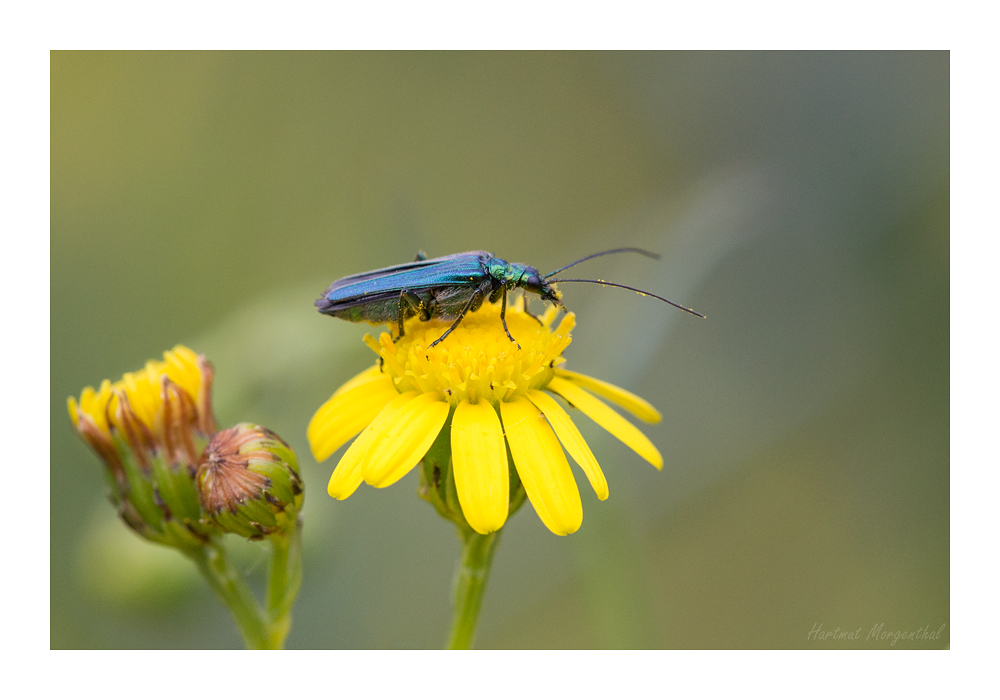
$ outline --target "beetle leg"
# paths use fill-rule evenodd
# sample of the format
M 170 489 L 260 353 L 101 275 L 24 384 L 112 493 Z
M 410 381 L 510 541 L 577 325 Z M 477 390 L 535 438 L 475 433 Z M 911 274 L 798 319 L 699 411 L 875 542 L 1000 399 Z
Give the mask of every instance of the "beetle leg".
M 523 306 L 523 311 L 541 325 L 544 325 L 540 318 L 531 313 L 528 309 L 528 305 L 529 299 L 527 293 L 522 294 Z
M 507 290 L 506 283 L 501 283 L 502 295 L 502 304 L 500 317 L 506 334 L 510 341 L 516 344 L 520 351 L 521 347 L 511 335 L 508 329 L 505 318 L 505 314 L 507 302 Z
M 427 299 L 422 302 L 420 313 L 420 317 L 421 321 L 430 321 L 437 310 L 437 300 L 434 293 L 434 290 L 428 290 Z
M 400 293 L 398 309 L 398 327 L 399 335 L 392 340 L 395 342 L 402 338 L 404 334 L 404 320 L 407 315 L 404 311 L 404 301 L 407 309 L 416 312 L 423 312 L 423 304 L 418 295 L 407 289 L 403 289 Z
M 457 327 L 467 313 L 475 307 L 481 306 L 485 297 L 484 293 L 481 289 L 477 289 L 473 294 L 460 314 L 453 324 L 444 332 L 444 334 L 428 346 L 429 348 L 435 346 L 441 342 Z
M 416 254 L 416 256 L 414 262 L 418 262 L 423 261 L 427 259 L 426 253 L 421 249 Z

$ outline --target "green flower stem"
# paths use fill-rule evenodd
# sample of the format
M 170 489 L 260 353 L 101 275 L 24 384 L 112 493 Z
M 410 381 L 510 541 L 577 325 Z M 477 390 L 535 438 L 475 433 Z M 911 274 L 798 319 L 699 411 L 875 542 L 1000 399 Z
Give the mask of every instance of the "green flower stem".
M 222 543 L 214 540 L 202 546 L 189 549 L 184 551 L 196 564 L 219 598 L 229 609 L 248 649 L 281 649 L 291 627 L 291 610 L 298 593 L 302 578 L 301 547 L 301 524 L 297 523 L 288 533 L 271 535 L 272 555 L 267 584 L 266 608 L 259 604 L 242 575 L 228 563 Z
M 454 585 L 454 616 L 448 645 L 448 649 L 470 649 L 473 642 L 482 601 L 491 568 L 493 557 L 500 539 L 501 530 L 487 535 L 482 535 L 468 528 L 459 528 L 463 541 L 463 551 L 456 574 Z
M 269 537 L 273 549 L 266 594 L 269 633 L 272 648 L 282 648 L 286 637 L 291 627 L 291 610 L 298 593 L 302 578 L 301 545 L 301 523 L 296 523 L 287 534 L 274 534 Z
M 203 576 L 209 583 L 220 599 L 229 609 L 248 649 L 264 649 L 273 648 L 265 613 L 242 576 L 227 561 L 224 549 L 219 542 L 213 541 L 201 547 L 195 548 L 184 552 L 194 560 Z

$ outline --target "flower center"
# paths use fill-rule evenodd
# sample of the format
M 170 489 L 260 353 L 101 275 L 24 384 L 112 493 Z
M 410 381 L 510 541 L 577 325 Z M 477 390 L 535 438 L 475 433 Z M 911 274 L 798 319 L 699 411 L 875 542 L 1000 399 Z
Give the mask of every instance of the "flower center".
M 550 327 L 558 311 L 551 306 L 537 319 L 524 311 L 523 298 L 519 297 L 508 304 L 505 316 L 509 332 L 517 342 L 511 342 L 504 330 L 500 317 L 501 304 L 486 303 L 476 312 L 469 312 L 455 330 L 436 346 L 430 347 L 455 321 L 435 319 L 425 322 L 416 317 L 404 322 L 404 337 L 394 343 L 389 333 L 383 332 L 378 341 L 368 334 L 364 341 L 383 359 L 383 371 L 391 376 L 399 393 L 415 390 L 425 393 L 435 392 L 455 406 L 465 398 L 474 404 L 484 398 L 492 403 L 508 400 L 547 385 L 554 375 L 554 368 L 565 361 L 560 355 L 571 342 L 571 331 L 575 324 L 575 316 L 571 313 L 564 315 L 555 331 Z

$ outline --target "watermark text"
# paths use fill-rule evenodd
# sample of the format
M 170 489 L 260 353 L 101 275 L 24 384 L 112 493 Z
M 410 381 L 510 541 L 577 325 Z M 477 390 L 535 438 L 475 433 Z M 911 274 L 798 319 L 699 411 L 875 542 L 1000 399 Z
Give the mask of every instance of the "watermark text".
M 854 629 L 846 629 L 839 627 L 831 629 L 826 629 L 823 624 L 816 622 L 806 637 L 810 641 L 822 641 L 826 640 L 841 641 L 889 642 L 889 646 L 894 646 L 901 641 L 917 642 L 926 641 L 938 641 L 946 628 L 946 622 L 935 629 L 928 624 L 916 630 L 894 630 L 887 628 L 883 622 L 872 626 L 866 633 L 864 625 Z

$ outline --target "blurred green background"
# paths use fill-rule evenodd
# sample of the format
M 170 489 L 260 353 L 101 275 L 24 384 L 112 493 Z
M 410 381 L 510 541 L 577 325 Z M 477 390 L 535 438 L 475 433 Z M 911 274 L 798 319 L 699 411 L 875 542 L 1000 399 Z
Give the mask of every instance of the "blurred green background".
M 548 532 L 528 506 L 507 525 L 485 600 L 476 646 L 487 648 L 891 648 L 888 641 L 864 638 L 873 627 L 905 631 L 947 624 L 940 640 L 896 643 L 895 648 L 949 646 L 949 56 L 945 53 L 55 53 L 51 55 L 51 642 L 53 648 L 242 647 L 228 614 L 179 554 L 141 542 L 120 525 L 105 497 L 101 465 L 70 429 L 65 397 L 136 368 L 179 342 L 207 354 L 216 366 L 216 415 L 223 426 L 247 419 L 272 427 L 296 448 L 306 477 L 304 578 L 289 648 L 440 648 L 450 622 L 450 584 L 460 545 L 452 529 L 416 496 L 416 472 L 388 490 L 363 487 L 344 503 L 329 499 L 324 487 L 338 456 L 319 466 L 310 457 L 304 429 L 312 413 L 340 383 L 374 361 L 358 326 L 317 315 L 311 303 L 329 282 L 347 274 L 411 260 L 418 247 L 433 256 L 481 248 L 546 271 L 604 248 L 636 244 L 663 253 L 661 262 L 613 256 L 584 264 L 579 272 L 645 288 L 706 313 L 705 321 L 620 290 L 565 284 L 565 303 L 579 315 L 567 366 L 636 391 L 664 411 L 663 423 L 645 428 L 667 460 L 660 474 L 582 416 L 578 422 L 607 474 L 612 497 L 600 504 L 578 471 L 585 521 L 579 533 L 561 539 Z M 856 641 L 810 639 L 816 627 L 864 631 Z M 258 576 L 260 559 L 245 545 L 240 566 Z

